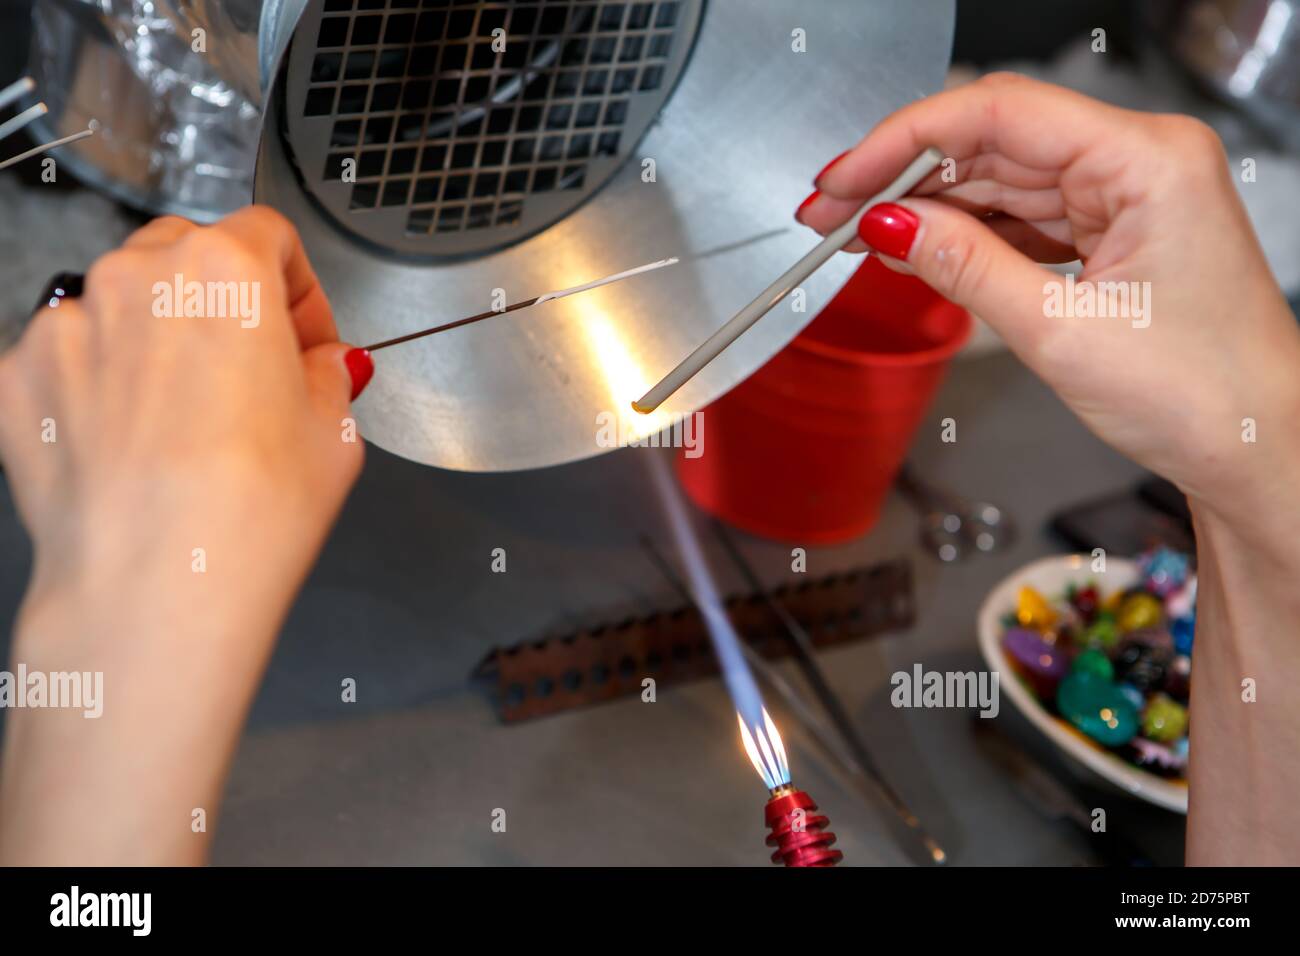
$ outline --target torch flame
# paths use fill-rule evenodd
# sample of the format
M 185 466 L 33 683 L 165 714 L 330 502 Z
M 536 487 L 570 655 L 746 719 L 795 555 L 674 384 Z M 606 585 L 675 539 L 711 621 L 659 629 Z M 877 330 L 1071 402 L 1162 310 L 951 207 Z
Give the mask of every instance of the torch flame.
M 751 731 L 738 711 L 737 717 L 745 750 L 755 768 L 770 790 L 791 783 L 787 758 L 782 739 L 768 712 L 762 708 L 763 726 L 756 725 Z
M 673 423 L 673 417 L 661 409 L 647 416 L 628 414 L 631 402 L 652 384 L 650 373 L 645 369 L 613 322 L 595 301 L 579 299 L 572 301 L 572 307 L 579 315 L 597 366 L 605 379 L 609 398 L 609 411 L 618 417 L 619 434 L 628 436 L 629 441 L 639 441 L 657 433 Z

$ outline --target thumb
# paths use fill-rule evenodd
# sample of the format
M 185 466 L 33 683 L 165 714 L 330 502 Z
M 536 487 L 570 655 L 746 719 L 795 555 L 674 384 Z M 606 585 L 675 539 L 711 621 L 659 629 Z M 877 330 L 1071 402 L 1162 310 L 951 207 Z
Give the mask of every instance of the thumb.
M 901 260 L 934 291 L 983 318 L 1018 352 L 1023 352 L 1044 329 L 1045 286 L 1058 282 L 1060 277 L 1026 257 L 976 218 L 947 204 L 928 199 L 908 199 L 901 202 L 879 204 L 866 211 L 859 223 L 859 237 L 883 258 Z
M 373 375 L 374 365 L 369 352 L 338 342 L 330 342 L 311 347 L 303 353 L 304 372 L 313 405 L 322 413 L 331 416 L 345 413 L 351 401 L 359 395 Z

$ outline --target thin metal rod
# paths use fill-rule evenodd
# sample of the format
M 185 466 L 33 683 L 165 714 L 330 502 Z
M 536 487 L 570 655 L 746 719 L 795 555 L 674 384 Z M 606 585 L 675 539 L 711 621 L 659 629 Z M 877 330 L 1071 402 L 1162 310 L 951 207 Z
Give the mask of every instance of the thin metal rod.
M 31 107 L 0 125 L 0 141 L 21 130 L 29 124 L 47 113 L 48 109 L 43 102 Z
M 536 297 L 508 305 L 498 310 L 490 310 L 427 329 L 411 333 L 364 347 L 369 352 L 406 342 L 523 309 L 549 301 L 580 293 L 678 263 L 679 259 L 674 257 L 640 266 L 586 283 L 560 290 L 545 293 Z
M 677 256 L 636 267 L 583 284 L 552 292 L 545 293 L 537 298 L 536 302 L 540 304 L 550 300 L 588 291 L 592 289 L 676 264 L 680 261 Z
M 916 817 L 897 796 L 868 757 L 866 766 L 836 738 L 836 730 L 811 708 L 800 693 L 772 666 L 743 639 L 741 649 L 750 667 L 783 698 L 795 716 L 852 781 L 862 795 L 869 800 L 884 800 L 924 846 L 929 861 L 938 864 L 945 862 L 946 854 L 921 827 Z M 700 610 L 692 593 L 648 535 L 641 535 L 641 544 L 650 560 L 686 602 Z
M 828 235 L 815 247 L 720 328 L 632 406 L 637 413 L 649 414 L 693 377 L 826 262 L 857 236 L 858 219 L 875 204 L 893 201 L 905 195 L 929 175 L 943 160 L 942 154 L 934 148 L 927 148 L 884 190 L 870 199 L 846 222 Z
M 838 696 L 831 687 L 815 658 L 815 649 L 810 636 L 795 616 L 772 595 L 722 524 L 714 520 L 713 525 L 716 536 L 751 590 L 762 595 L 764 601 L 785 630 L 802 672 L 839 733 L 854 755 L 855 761 L 877 786 L 885 799 L 903 822 L 916 833 L 935 863 L 942 863 L 946 858 L 946 853 L 922 827 L 919 820 L 884 776 L 858 732 Z
M 487 319 L 496 316 L 527 308 L 537 303 L 540 296 L 520 302 L 511 304 L 500 310 L 491 310 L 431 328 L 411 333 L 363 347 L 366 351 L 373 352 L 377 350 Z
M 31 77 L 23 77 L 0 91 L 0 109 L 4 109 L 21 97 L 35 91 L 36 85 Z
M 79 132 L 33 148 L 27 151 L 0 162 L 0 171 L 27 159 L 54 149 L 80 140 L 93 135 L 95 131 L 92 127 Z

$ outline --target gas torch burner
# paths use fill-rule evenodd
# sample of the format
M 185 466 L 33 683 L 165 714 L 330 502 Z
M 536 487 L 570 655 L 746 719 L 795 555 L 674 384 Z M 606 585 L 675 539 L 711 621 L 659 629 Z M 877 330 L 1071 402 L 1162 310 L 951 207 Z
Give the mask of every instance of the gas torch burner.
M 815 814 L 818 806 L 807 793 L 788 784 L 771 790 L 771 798 L 765 808 L 765 821 L 771 832 L 766 841 L 767 845 L 777 848 L 771 858 L 774 863 L 782 863 L 788 867 L 832 867 L 843 858 L 842 852 L 831 848 L 836 839 L 835 834 L 827 829 L 830 820 L 825 816 Z
M 740 639 L 719 596 L 705 557 L 690 525 L 682 494 L 672 481 L 661 455 L 651 459 L 653 476 L 680 552 L 689 570 L 694 587 L 688 587 L 646 537 L 642 539 L 648 554 L 669 582 L 696 607 L 708 631 L 729 693 L 735 705 L 742 745 L 753 766 L 771 795 L 764 812 L 770 833 L 766 844 L 777 848 L 771 860 L 789 867 L 820 867 L 836 865 L 842 858 L 842 851 L 830 849 L 836 836 L 827 830 L 828 818 L 814 813 L 818 807 L 808 794 L 792 786 L 788 758 L 780 733 L 764 705 L 747 660 L 763 667 L 762 658 Z
M 830 820 L 825 816 L 816 814 L 817 805 L 807 793 L 798 789 L 791 783 L 786 753 L 780 734 L 764 707 L 752 730 L 738 713 L 742 743 L 755 768 L 768 787 L 771 795 L 765 809 L 765 822 L 771 832 L 766 841 L 768 846 L 777 848 L 772 855 L 772 863 L 782 863 L 788 867 L 820 867 L 833 866 L 843 858 L 842 851 L 830 849 L 837 837 L 827 829 Z

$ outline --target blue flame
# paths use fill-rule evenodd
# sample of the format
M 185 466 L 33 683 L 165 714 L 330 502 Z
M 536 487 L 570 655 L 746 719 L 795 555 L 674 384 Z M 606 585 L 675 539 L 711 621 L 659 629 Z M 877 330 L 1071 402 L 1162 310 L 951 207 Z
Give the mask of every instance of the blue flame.
M 756 768 L 770 789 L 791 782 L 784 750 L 764 707 L 762 697 L 751 671 L 743 656 L 739 637 L 726 611 L 688 514 L 682 494 L 671 474 L 664 455 L 653 453 L 648 456 L 651 460 L 651 472 L 695 601 L 707 628 L 725 684 L 737 710 L 742 736 Z M 744 739 L 747 730 L 753 739 Z

